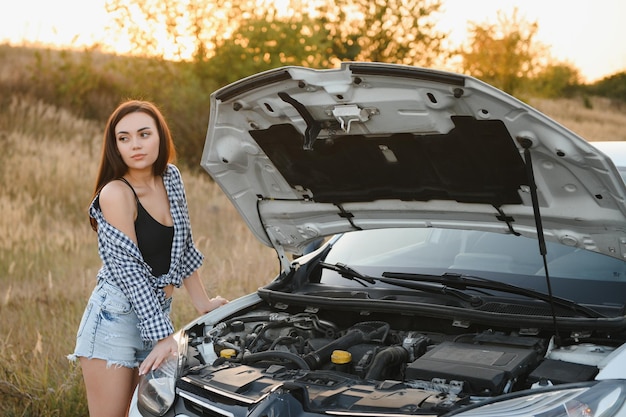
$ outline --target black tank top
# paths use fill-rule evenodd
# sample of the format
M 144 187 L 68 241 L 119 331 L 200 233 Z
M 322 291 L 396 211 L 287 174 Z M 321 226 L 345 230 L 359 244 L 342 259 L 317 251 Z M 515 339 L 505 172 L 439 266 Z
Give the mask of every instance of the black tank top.
M 174 230 L 174 226 L 165 226 L 153 218 L 141 204 L 138 197 L 130 183 L 125 178 L 119 178 L 130 187 L 134 194 L 137 204 L 137 217 L 135 221 L 135 230 L 139 249 L 145 261 L 152 269 L 152 274 L 155 276 L 166 274 L 169 270 L 171 259 L 171 253 Z

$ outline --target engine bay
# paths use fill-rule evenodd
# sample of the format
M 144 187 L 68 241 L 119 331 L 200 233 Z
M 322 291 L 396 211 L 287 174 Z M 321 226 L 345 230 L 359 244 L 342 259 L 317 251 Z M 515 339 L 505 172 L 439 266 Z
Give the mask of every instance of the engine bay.
M 211 326 L 197 325 L 189 331 L 189 349 L 186 369 L 180 383 L 210 391 L 212 395 L 247 404 L 253 403 L 277 388 L 295 395 L 305 409 L 317 411 L 335 409 L 368 412 L 394 411 L 409 414 L 425 410 L 440 413 L 500 395 L 536 387 L 592 380 L 598 371 L 597 365 L 616 348 L 607 337 L 606 343 L 585 343 L 574 338 L 561 346 L 555 346 L 551 336 L 532 329 L 496 329 L 467 327 L 465 323 L 397 314 L 377 313 L 365 317 L 355 311 L 281 311 L 265 306 Z

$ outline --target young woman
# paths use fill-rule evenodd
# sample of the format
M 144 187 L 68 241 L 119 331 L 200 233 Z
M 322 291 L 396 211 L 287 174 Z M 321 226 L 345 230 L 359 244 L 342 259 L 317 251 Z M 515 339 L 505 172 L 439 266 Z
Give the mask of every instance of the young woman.
M 97 284 L 91 296 L 78 329 L 76 347 L 70 359 L 79 359 L 85 383 L 90 416 L 125 416 L 139 376 L 157 368 L 169 356 L 177 353 L 177 345 L 172 336 L 174 330 L 169 314 L 173 289 L 184 284 L 198 313 L 206 313 L 228 302 L 220 296 L 209 299 L 198 273 L 203 257 L 193 244 L 184 188 L 179 171 L 172 163 L 175 153 L 170 131 L 161 113 L 153 103 L 142 101 L 128 101 L 120 105 L 109 118 L 104 134 L 104 143 L 94 195 L 89 211 L 92 227 L 97 231 L 99 252 L 103 264 L 97 276 Z

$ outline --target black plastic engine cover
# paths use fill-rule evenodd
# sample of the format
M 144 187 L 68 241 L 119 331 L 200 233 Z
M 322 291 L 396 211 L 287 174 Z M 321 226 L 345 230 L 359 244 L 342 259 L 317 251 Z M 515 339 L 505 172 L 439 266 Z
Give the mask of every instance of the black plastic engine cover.
M 503 392 L 508 383 L 527 370 L 530 364 L 534 363 L 536 359 L 536 352 L 531 349 L 525 349 L 506 346 L 476 345 L 450 342 L 445 342 L 438 345 L 410 364 L 406 371 L 406 379 L 431 381 L 436 378 L 448 381 L 463 381 L 463 391 L 470 394 L 499 394 Z

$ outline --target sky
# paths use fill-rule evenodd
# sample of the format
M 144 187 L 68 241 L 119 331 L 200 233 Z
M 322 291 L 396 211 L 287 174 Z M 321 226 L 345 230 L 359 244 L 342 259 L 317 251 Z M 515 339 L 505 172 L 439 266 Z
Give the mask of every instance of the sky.
M 508 16 L 517 8 L 518 17 L 529 22 L 537 22 L 539 27 L 536 40 L 547 46 L 552 57 L 560 61 L 571 64 L 579 70 L 585 81 L 592 82 L 626 69 L 626 0 L 597 0 L 590 2 L 567 0 L 442 0 L 443 8 L 437 28 L 449 34 L 451 45 L 458 45 L 467 37 L 468 21 L 478 24 L 497 23 L 498 10 Z M 8 42 L 19 45 L 25 42 L 39 42 L 50 45 L 61 46 L 67 45 L 87 46 L 108 41 L 102 32 L 109 22 L 104 7 L 104 0 L 0 0 L 5 4 L 0 15 L 0 43 Z

